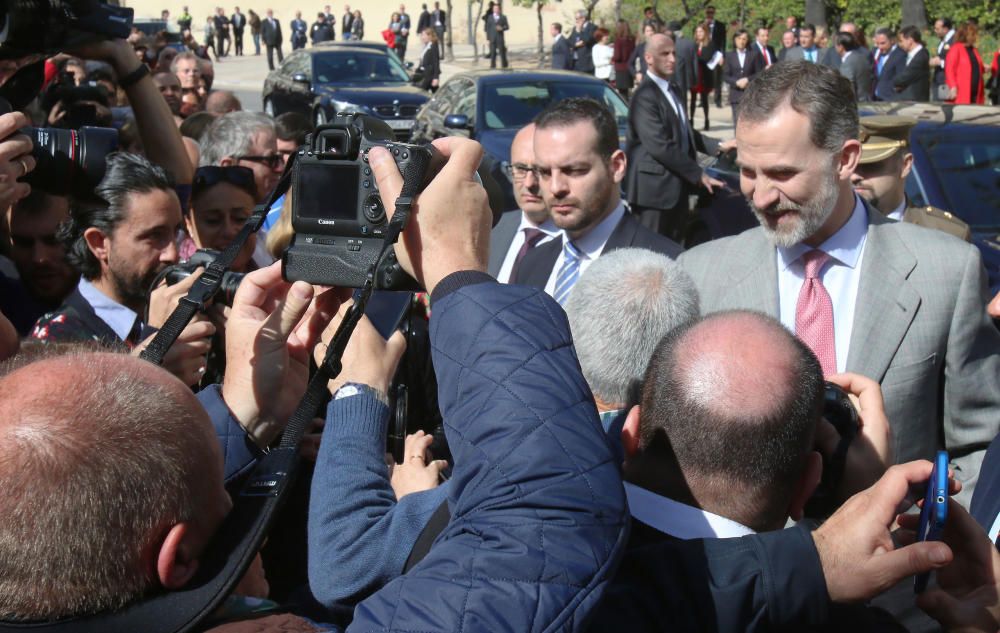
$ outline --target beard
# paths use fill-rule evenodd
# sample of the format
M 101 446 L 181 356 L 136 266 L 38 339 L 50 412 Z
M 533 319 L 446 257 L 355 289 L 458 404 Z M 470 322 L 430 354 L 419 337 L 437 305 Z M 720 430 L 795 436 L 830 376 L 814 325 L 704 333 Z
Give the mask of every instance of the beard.
M 836 177 L 831 174 L 830 178 L 824 180 L 815 195 L 802 205 L 791 202 L 779 202 L 767 208 L 762 209 L 753 203 L 752 198 L 748 197 L 747 202 L 760 224 L 768 240 L 778 247 L 787 248 L 804 241 L 817 232 L 825 223 L 833 211 L 838 195 Z M 781 217 L 782 223 L 777 216 L 785 212 L 793 212 L 797 217 Z M 774 226 L 768 223 L 773 220 Z
M 114 265 L 109 260 L 109 271 L 110 279 L 116 295 L 123 305 L 129 307 L 146 305 L 151 286 L 158 274 L 165 266 L 160 266 L 150 271 L 145 272 Z

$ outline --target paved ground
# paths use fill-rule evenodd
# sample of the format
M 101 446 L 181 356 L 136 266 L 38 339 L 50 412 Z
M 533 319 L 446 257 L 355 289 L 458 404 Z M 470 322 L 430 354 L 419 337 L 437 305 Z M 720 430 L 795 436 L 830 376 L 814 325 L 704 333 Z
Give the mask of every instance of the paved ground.
M 240 99 L 246 110 L 260 110 L 262 106 L 261 91 L 265 77 L 268 73 L 265 51 L 259 56 L 251 55 L 240 57 L 227 57 L 215 64 L 216 77 L 213 87 L 234 91 Z M 489 60 L 481 57 L 477 60 L 470 45 L 455 45 L 454 50 L 455 60 L 442 62 L 442 82 L 454 74 L 469 69 L 489 67 Z M 710 135 L 717 138 L 730 138 L 733 133 L 730 107 L 724 103 L 724 107 L 720 109 L 710 106 L 711 129 Z M 513 68 L 538 68 L 537 50 L 533 48 L 513 49 L 509 52 L 509 62 Z M 409 61 L 416 61 L 416 50 L 411 46 L 408 57 Z M 700 110 L 696 115 L 696 123 L 701 130 L 702 116 Z M 253 50 L 252 43 L 248 49 Z

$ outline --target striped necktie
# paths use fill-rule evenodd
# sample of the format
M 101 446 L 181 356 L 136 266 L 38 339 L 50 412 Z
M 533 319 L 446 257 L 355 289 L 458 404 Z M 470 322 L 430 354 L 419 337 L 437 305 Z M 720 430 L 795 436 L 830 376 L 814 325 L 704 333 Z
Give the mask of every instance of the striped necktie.
M 563 244 L 563 260 L 557 276 L 554 292 L 554 297 L 560 305 L 565 305 L 571 290 L 579 278 L 580 266 L 582 255 L 576 246 L 571 241 L 567 240 Z

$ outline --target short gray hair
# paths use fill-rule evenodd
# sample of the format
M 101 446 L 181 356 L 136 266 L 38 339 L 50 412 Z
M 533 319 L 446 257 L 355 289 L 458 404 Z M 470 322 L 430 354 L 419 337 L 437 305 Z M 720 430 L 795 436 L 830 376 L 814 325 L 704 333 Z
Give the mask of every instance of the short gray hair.
M 199 140 L 201 151 L 200 166 L 218 165 L 223 158 L 246 155 L 253 143 L 253 138 L 260 130 L 275 134 L 274 122 L 264 114 L 244 111 L 239 111 L 226 114 L 216 119 L 208 128 Z
M 616 250 L 603 255 L 592 264 L 576 283 L 565 307 L 583 373 L 592 391 L 601 401 L 610 405 L 626 405 L 633 401 L 656 346 L 670 330 L 699 316 L 699 298 L 694 283 L 678 264 L 662 254 L 643 249 L 630 248 Z
M 190 51 L 184 51 L 175 56 L 170 65 L 170 71 L 176 74 L 178 65 L 180 61 L 191 60 L 195 61 L 200 74 L 201 68 L 200 58 Z
M 793 110 L 808 117 L 810 122 L 809 137 L 815 146 L 833 153 L 840 151 L 846 140 L 859 138 L 859 120 L 856 98 L 851 82 L 838 71 L 825 66 L 804 61 L 776 63 L 757 75 L 749 85 L 740 103 L 737 125 L 744 123 L 760 123 L 769 120 L 776 111 L 787 103 Z

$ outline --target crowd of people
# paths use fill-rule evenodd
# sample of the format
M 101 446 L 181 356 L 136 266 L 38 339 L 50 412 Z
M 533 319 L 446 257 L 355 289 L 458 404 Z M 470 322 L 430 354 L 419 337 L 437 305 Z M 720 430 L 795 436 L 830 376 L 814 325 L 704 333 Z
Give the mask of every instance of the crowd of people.
M 408 326 L 384 335 L 364 316 L 351 336 L 317 417 L 296 449 L 303 465 L 264 544 L 222 605 L 196 623 L 203 632 L 426 631 L 899 630 L 915 616 L 949 632 L 996 632 L 1000 626 L 1000 552 L 1000 296 L 989 304 L 981 256 L 963 228 L 910 211 L 903 184 L 913 160 L 906 141 L 913 119 L 859 116 L 850 74 L 817 62 L 804 25 L 780 64 L 764 30 L 734 32 L 732 51 L 716 45 L 714 13 L 688 39 L 649 16 L 642 42 L 630 49 L 580 14 L 570 38 L 553 25 L 564 63 L 633 84 L 625 151 L 614 114 L 592 98 L 570 98 L 551 104 L 513 137 L 507 171 L 518 208 L 496 215 L 478 175 L 483 147 L 457 136 L 433 142 L 444 164 L 412 202 L 390 150 L 371 148 L 363 164 L 389 212 L 412 203 L 414 213 L 394 249 L 398 264 L 424 291 L 408 300 Z M 0 62 L 0 93 L 13 108 L 0 118 L 0 479 L 9 500 L 0 522 L 0 625 L 91 627 L 128 607 L 132 618 L 164 619 L 163 595 L 201 599 L 205 568 L 246 501 L 260 493 L 253 469 L 280 449 L 279 438 L 355 301 L 352 290 L 285 281 L 280 260 L 294 238 L 291 193 L 271 200 L 287 163 L 312 130 L 306 117 L 245 112 L 233 94 L 212 89 L 212 61 L 139 36 L 93 42 L 44 60 L 31 56 Z M 696 156 L 736 150 L 741 189 L 760 226 L 685 251 L 682 232 L 691 194 L 724 186 L 703 170 Z M 232 262 L 239 289 L 197 314 L 157 366 L 140 358 L 203 272 L 177 264 L 228 249 L 253 213 L 267 214 Z M 72 188 L 45 168 L 25 129 L 31 125 L 59 128 L 113 127 L 121 140 L 86 187 Z M 917 516 L 906 513 L 925 489 L 936 450 L 949 451 L 948 517 L 940 542 L 917 540 Z M 730 87 L 736 137 L 718 143 L 695 129 L 695 94 L 703 108 L 721 80 Z M 845 392 L 857 417 L 856 437 L 846 444 L 826 414 L 827 393 Z M 401 380 L 409 394 L 402 455 L 387 451 Z M 498 6 L 490 9 L 491 55 L 506 66 L 505 17 Z M 403 59 L 409 19 L 402 5 L 388 28 Z M 425 56 L 436 48 L 437 17 L 417 21 Z M 280 29 L 269 10 L 261 25 L 264 43 L 280 55 Z M 357 192 L 296 191 L 335 206 Z M 936 582 L 915 597 L 911 576 L 933 571 Z M 691 53 L 690 83 L 678 86 L 683 55 Z M 213 17 L 215 53 L 229 53 Z M 26 76 L 39 79 L 37 95 L 23 92 Z M 338 23 L 321 14 L 321 38 Z
M 656 32 L 671 35 L 677 49 L 678 74 L 673 78 L 690 102 L 690 117 L 693 121 L 699 102 L 708 128 L 708 101 L 713 94 L 717 108 L 722 106 L 724 85 L 735 119 L 742 93 L 757 74 L 776 62 L 804 60 L 837 69 L 852 82 L 858 101 L 937 101 L 960 104 L 1000 103 L 1000 49 L 984 58 L 977 48 L 980 27 L 973 18 L 956 25 L 950 18 L 938 18 L 932 28 L 938 44 L 933 52 L 925 48 L 921 31 L 912 25 L 901 28 L 877 27 L 868 35 L 853 22 L 844 22 L 836 30 L 799 23 L 795 16 L 788 16 L 776 49 L 771 40 L 772 28 L 765 24 L 747 28 L 735 20 L 727 25 L 715 19 L 715 7 L 705 7 L 704 19 L 685 27 L 679 22 L 664 23 L 652 7 L 645 7 L 639 42 L 633 35 L 629 22 L 619 19 L 613 33 L 591 22 L 587 11 L 576 12 L 574 29 L 565 37 L 561 23 L 552 23 L 551 67 L 585 72 L 610 82 L 627 98 L 646 73 L 645 45 Z

